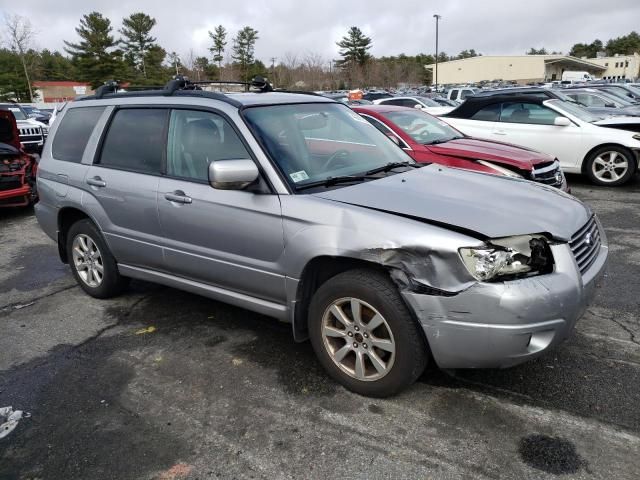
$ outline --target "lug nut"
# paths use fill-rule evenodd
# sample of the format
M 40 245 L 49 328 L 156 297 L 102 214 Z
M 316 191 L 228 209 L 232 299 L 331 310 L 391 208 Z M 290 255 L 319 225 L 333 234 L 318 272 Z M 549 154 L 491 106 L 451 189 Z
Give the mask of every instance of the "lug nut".
M 359 331 L 360 330 L 358 326 L 356 326 L 353 328 L 357 331 Z
M 367 349 L 368 347 L 366 343 L 363 343 L 363 348 Z
M 364 338 L 369 338 L 369 335 L 366 333 L 363 334 Z
M 354 342 L 353 345 L 354 348 L 357 348 L 358 346 L 357 342 Z
M 353 334 L 350 330 L 347 335 L 350 337 L 353 337 Z

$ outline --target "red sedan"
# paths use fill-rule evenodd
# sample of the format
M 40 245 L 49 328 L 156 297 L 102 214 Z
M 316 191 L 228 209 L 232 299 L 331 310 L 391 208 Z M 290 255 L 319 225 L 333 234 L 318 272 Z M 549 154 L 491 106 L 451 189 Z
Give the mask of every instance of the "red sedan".
M 354 106 L 353 109 L 373 125 L 388 136 L 416 161 L 423 163 L 434 163 L 487 173 L 525 178 L 569 191 L 566 181 L 557 160 L 547 154 L 508 144 L 468 137 L 441 120 L 421 110 L 396 106 L 373 105 L 371 106 Z

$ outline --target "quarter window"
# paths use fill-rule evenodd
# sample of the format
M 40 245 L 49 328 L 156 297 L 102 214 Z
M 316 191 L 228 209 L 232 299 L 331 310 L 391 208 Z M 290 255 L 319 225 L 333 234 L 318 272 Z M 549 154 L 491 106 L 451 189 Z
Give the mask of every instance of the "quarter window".
M 63 117 L 53 140 L 52 149 L 52 155 L 54 159 L 59 160 L 77 163 L 81 162 L 85 148 L 94 129 L 100 117 L 104 111 L 104 107 L 85 107 L 81 108 L 70 108 Z
M 167 154 L 167 175 L 207 182 L 209 163 L 221 160 L 230 160 L 251 158 L 238 135 L 228 122 L 219 115 L 208 112 L 187 110 L 174 110 L 171 114 Z
M 499 120 L 501 108 L 501 104 L 500 103 L 489 105 L 477 111 L 470 119 L 482 121 L 498 122 Z
M 99 164 L 106 166 L 146 173 L 159 174 L 161 170 L 162 159 L 165 145 L 165 129 L 168 112 L 166 109 L 123 109 L 116 112 L 111 122 L 104 141 Z

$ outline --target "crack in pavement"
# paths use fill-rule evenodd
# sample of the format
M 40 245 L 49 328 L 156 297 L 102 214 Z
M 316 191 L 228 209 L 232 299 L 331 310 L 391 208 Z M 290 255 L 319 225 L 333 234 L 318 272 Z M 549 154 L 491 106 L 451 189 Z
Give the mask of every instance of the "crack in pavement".
M 597 313 L 591 310 L 588 310 L 588 314 L 589 313 L 596 317 L 601 319 L 610 321 L 617 325 L 629 335 L 629 340 L 636 345 L 640 346 L 640 340 L 637 339 L 634 331 L 620 321 L 616 319 L 612 316 L 608 317 Z
M 54 296 L 58 294 L 72 289 L 77 287 L 78 285 L 74 283 L 58 290 L 49 293 L 44 295 L 38 296 L 31 298 L 18 302 L 11 303 L 0 307 L 0 314 L 4 315 L 8 315 L 17 310 L 28 307 L 32 306 L 39 301 L 46 298 Z

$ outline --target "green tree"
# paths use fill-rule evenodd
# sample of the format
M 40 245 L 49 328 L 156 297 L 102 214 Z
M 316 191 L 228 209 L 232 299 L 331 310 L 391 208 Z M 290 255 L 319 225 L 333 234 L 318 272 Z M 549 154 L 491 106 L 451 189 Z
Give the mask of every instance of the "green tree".
M 249 81 L 251 77 L 250 74 L 250 69 L 255 60 L 254 57 L 255 44 L 258 39 L 258 31 L 248 26 L 246 26 L 238 32 L 233 42 L 232 57 L 237 65 L 240 67 L 244 81 Z
M 28 84 L 24 75 L 22 63 L 20 58 L 15 52 L 4 48 L 0 50 L 0 99 L 5 100 L 15 100 L 21 102 L 25 101 L 30 101 L 30 93 Z
M 117 43 L 112 34 L 111 21 L 97 12 L 92 12 L 81 17 L 80 24 L 75 30 L 80 38 L 80 42 L 76 43 L 65 41 L 65 51 L 72 56 L 72 60 L 77 70 L 79 80 L 89 82 L 94 89 L 108 80 L 117 78 L 123 71 L 123 63 L 121 59 L 121 52 L 116 49 Z
M 35 68 L 34 75 L 37 80 L 73 80 L 76 78 L 75 69 L 70 59 L 64 56 L 58 51 L 53 52 L 47 49 L 43 49 L 35 58 Z
M 611 56 L 616 54 L 629 55 L 640 51 L 640 36 L 637 32 L 633 31 L 627 35 L 626 35 L 609 40 L 606 45 L 607 54 Z
M 123 45 L 125 58 L 128 62 L 140 71 L 145 79 L 147 78 L 146 63 L 146 57 L 149 49 L 155 45 L 156 38 L 150 35 L 151 31 L 156 24 L 156 20 L 145 13 L 139 12 L 131 14 L 129 17 L 123 19 L 123 26 L 119 31 L 122 36 L 121 44 Z
M 544 47 L 540 49 L 536 49 L 532 47 L 529 51 L 526 52 L 527 55 L 547 55 L 548 53 L 546 49 Z
M 342 58 L 336 62 L 336 66 L 345 68 L 357 65 L 363 67 L 372 56 L 367 52 L 372 46 L 372 42 L 371 38 L 366 36 L 358 27 L 352 26 L 347 33 L 337 44 L 340 49 L 339 53 Z
M 218 25 L 213 32 L 209 31 L 208 33 L 214 45 L 209 49 L 213 56 L 213 61 L 217 63 L 220 72 L 222 67 L 222 62 L 224 59 L 224 53 L 227 43 L 226 39 L 227 33 L 226 29 L 222 25 Z
M 595 58 L 599 52 L 604 51 L 604 46 L 602 40 L 596 39 L 590 44 L 580 43 L 574 44 L 570 50 L 569 55 L 580 58 L 580 57 Z

